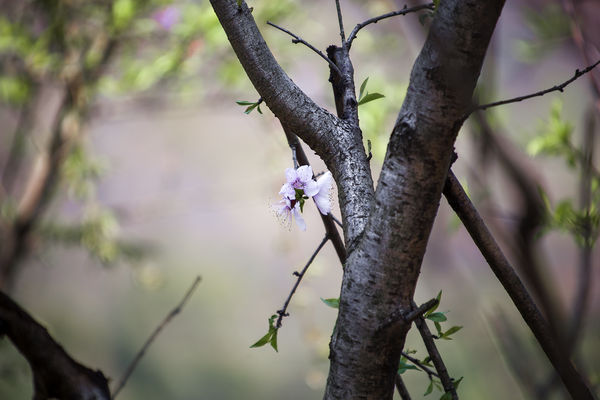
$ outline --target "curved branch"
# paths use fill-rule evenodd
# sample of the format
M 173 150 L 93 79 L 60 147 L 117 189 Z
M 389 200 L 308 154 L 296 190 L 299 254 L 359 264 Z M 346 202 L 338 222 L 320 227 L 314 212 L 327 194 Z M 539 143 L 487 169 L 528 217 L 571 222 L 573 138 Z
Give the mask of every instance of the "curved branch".
M 357 33 L 363 28 L 371 24 L 375 24 L 381 20 L 389 18 L 396 16 L 405 15 L 409 13 L 416 12 L 424 9 L 435 10 L 434 3 L 429 3 L 427 4 L 421 5 L 409 8 L 405 4 L 405 7 L 401 10 L 392 12 L 372 18 L 359 24 L 358 23 L 349 36 L 347 42 L 344 44 L 349 50 L 353 41 L 357 36 Z
M 17 349 L 27 360 L 32 370 L 34 387 L 34 400 L 43 400 L 51 398 L 91 400 L 110 400 L 111 396 L 108 388 L 108 382 L 101 371 L 94 371 L 78 363 L 70 357 L 60 345 L 56 343 L 46 330 L 4 293 L 0 291 L 0 319 L 6 323 L 6 334 Z

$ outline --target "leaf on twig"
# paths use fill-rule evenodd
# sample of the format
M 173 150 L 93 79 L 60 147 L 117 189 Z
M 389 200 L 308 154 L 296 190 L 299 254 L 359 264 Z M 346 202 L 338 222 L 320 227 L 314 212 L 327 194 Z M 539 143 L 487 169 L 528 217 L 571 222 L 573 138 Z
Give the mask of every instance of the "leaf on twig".
M 380 98 L 384 98 L 385 96 L 379 93 L 368 93 L 367 91 L 365 95 L 365 92 L 366 88 L 369 78 L 367 77 L 363 83 L 362 83 L 360 88 L 359 95 L 358 106 L 360 106 L 369 102 L 376 100 Z

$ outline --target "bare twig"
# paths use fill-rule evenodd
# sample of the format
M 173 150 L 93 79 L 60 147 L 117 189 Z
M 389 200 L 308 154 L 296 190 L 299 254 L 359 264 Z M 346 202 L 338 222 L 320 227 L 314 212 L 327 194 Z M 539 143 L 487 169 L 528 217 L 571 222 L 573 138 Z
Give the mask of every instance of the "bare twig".
M 438 378 L 440 377 L 437 373 L 421 363 L 421 361 L 411 356 L 407 353 L 406 352 L 402 352 L 402 356 L 404 357 L 412 363 L 417 366 L 428 374 L 430 380 L 432 375 Z
M 129 366 L 113 392 L 112 399 L 115 399 L 118 394 L 122 389 L 135 368 L 150 346 L 165 326 L 178 314 L 179 314 L 193 293 L 202 278 L 197 276 L 189 290 L 188 290 L 180 303 L 172 310 L 155 330 L 148 339 Z
M 461 220 L 477 246 L 521 314 L 557 372 L 560 376 L 570 394 L 578 400 L 593 399 L 590 391 L 568 357 L 559 346 L 549 326 L 499 247 L 453 173 L 449 170 L 443 192 L 449 203 Z
M 277 311 L 278 316 L 276 327 L 278 330 L 282 325 L 282 319 L 286 316 L 290 316 L 286 312 L 290 302 L 294 294 L 302 279 L 309 267 L 316 257 L 317 255 L 329 239 L 327 233 L 324 238 L 305 266 L 301 273 L 295 272 L 294 273 L 298 278 L 285 303 L 282 309 Z
M 267 24 L 276 28 L 282 31 L 295 38 L 292 42 L 293 44 L 301 43 L 308 47 L 329 63 L 329 65 L 341 75 L 339 68 L 327 57 L 323 53 L 307 42 L 298 36 L 288 30 L 270 22 L 271 21 L 267 21 Z
M 397 374 L 395 384 L 399 394 L 402 400 L 411 400 L 411 397 L 402 379 L 400 374 Z
M 417 308 L 415 309 L 404 317 L 404 319 L 407 323 L 411 323 L 417 318 L 421 316 L 440 302 L 436 299 L 431 299 Z
M 432 362 L 435 367 L 445 392 L 450 392 L 453 400 L 458 400 L 458 395 L 440 354 L 434 342 L 433 336 L 430 331 L 424 318 L 422 317 L 415 318 L 415 324 L 422 338 Z M 416 308 L 416 305 L 413 301 L 413 308 Z
M 563 92 L 565 87 L 587 73 L 594 69 L 600 62 L 600 60 L 588 67 L 581 72 L 578 68 L 575 72 L 574 76 L 570 79 L 561 84 L 548 89 L 544 90 L 531 94 L 506 100 L 495 102 L 477 106 L 470 110 L 463 118 L 464 121 L 471 114 L 475 111 L 480 110 L 485 110 L 489 108 L 512 103 L 519 102 L 535 97 L 538 97 L 554 91 L 558 91 Z
M 345 37 L 344 27 L 343 25 L 342 14 L 339 0 L 335 0 L 336 2 L 336 6 L 338 19 L 340 31 L 341 40 L 342 46 L 345 45 L 346 40 Z
M 350 49 L 353 41 L 356 37 L 358 32 L 363 28 L 370 24 L 375 24 L 381 20 L 396 16 L 403 15 L 410 13 L 416 12 L 425 9 L 434 10 L 434 3 L 429 3 L 427 4 L 421 5 L 409 8 L 405 5 L 403 9 L 398 11 L 392 12 L 376 17 L 370 19 L 359 24 L 358 23 L 349 36 L 346 45 L 347 49 Z

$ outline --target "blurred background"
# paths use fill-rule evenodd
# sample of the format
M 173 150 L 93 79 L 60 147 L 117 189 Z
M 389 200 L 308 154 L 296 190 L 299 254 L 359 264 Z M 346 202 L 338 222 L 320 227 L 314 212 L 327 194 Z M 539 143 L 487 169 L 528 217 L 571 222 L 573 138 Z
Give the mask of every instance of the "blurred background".
M 282 307 L 296 279 L 291 273 L 301 270 L 325 235 L 317 210 L 311 203 L 305 208 L 306 232 L 283 228 L 270 209 L 293 161 L 281 127 L 265 105 L 247 114 L 234 102 L 259 100 L 235 57 L 208 1 L 105 0 L 90 2 L 77 0 L 13 1 L 0 1 L 0 62 L 1 282 L 3 290 L 39 321 L 75 360 L 112 378 L 114 386 L 153 330 L 180 301 L 198 274 L 202 281 L 182 312 L 162 331 L 117 398 L 121 399 L 322 399 L 328 370 L 328 344 L 337 313 L 320 300 L 339 297 L 342 270 L 330 243 L 321 251 L 295 294 L 278 336 L 279 353 L 269 347 L 249 348 L 268 331 L 268 318 Z M 588 382 L 597 388 L 600 369 L 597 236 L 600 193 L 597 163 L 598 75 L 588 74 L 562 92 L 474 114 L 461 130 L 456 146 L 459 158 L 453 169 L 556 332 L 572 352 Z M 555 399 L 565 398 L 543 353 L 444 198 L 430 240 L 416 294 L 417 304 L 443 293 L 440 311 L 451 311 L 442 327 L 464 326 L 450 341 L 437 341 L 452 378 L 463 378 L 458 394 L 465 399 Z M 508 1 L 495 33 L 475 97 L 480 104 L 532 93 L 560 84 L 599 59 L 596 2 L 540 1 Z M 417 14 L 385 20 L 362 30 L 351 48 L 358 87 L 368 76 L 367 90 L 386 97 L 360 107 L 361 129 L 373 148 L 372 167 L 376 180 L 389 137 L 407 87 L 411 68 L 425 40 L 431 17 L 421 25 Z M 253 14 L 273 53 L 292 79 L 320 106 L 335 112 L 326 63 L 304 46 L 291 44 L 291 37 L 265 24 L 268 20 L 288 29 L 322 50 L 339 42 L 335 1 L 255 0 Z M 0 399 L 30 399 L 33 391 L 28 365 L 7 340 L 0 340 Z M 402 8 L 404 3 L 389 0 L 341 1 L 347 31 L 365 19 Z M 402 375 L 413 398 L 421 398 L 429 383 L 426 373 L 410 370 Z M 406 347 L 422 359 L 427 355 L 417 333 L 411 331 Z M 324 164 L 306 147 L 315 173 L 324 171 Z M 440 398 L 436 390 L 427 398 Z

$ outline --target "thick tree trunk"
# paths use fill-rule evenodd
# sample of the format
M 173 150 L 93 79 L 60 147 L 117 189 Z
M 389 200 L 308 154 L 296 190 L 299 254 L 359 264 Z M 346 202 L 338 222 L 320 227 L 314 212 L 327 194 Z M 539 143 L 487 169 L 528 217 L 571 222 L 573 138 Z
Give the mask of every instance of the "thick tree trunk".
M 356 122 L 344 114 L 339 118 L 318 107 L 294 85 L 274 59 L 260 34 L 246 5 L 229 0 L 210 0 L 239 59 L 261 97 L 278 118 L 308 144 L 325 162 L 336 180 L 348 254 L 342 286 L 339 315 L 330 347 L 331 364 L 325 399 L 391 399 L 400 355 L 410 323 L 405 322 L 404 315 L 411 311 L 411 303 L 431 228 L 436 215 L 457 134 L 467 113 L 490 39 L 505 0 L 442 0 L 423 49 L 414 66 L 407 95 L 391 137 L 376 193 L 374 193 L 368 162 L 362 143 L 362 136 Z

